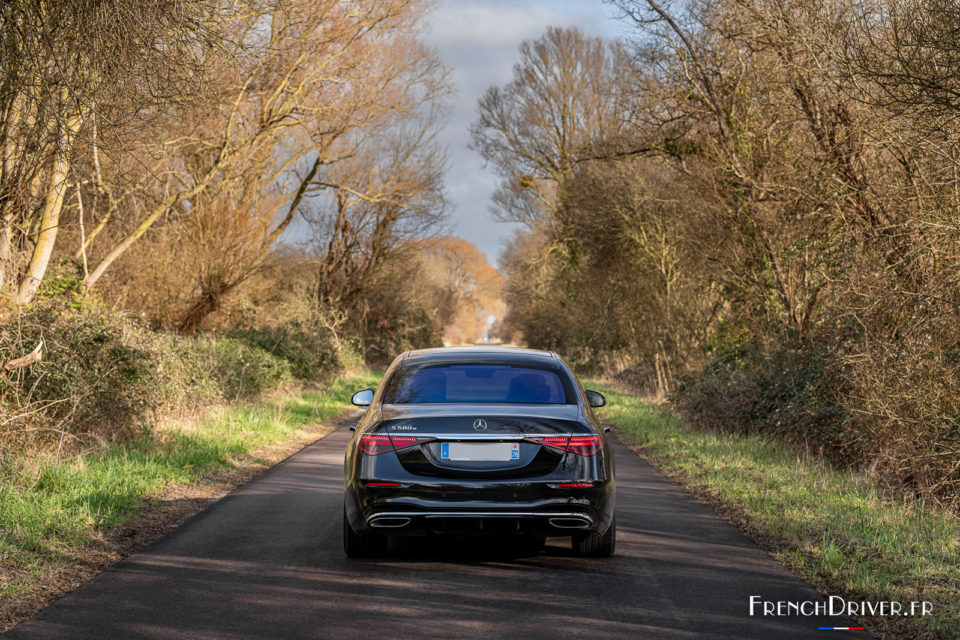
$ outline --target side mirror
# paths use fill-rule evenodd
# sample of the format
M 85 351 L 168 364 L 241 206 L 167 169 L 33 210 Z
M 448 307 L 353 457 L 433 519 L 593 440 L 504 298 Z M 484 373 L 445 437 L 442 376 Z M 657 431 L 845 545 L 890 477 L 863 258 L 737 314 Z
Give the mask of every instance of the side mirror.
M 372 389 L 364 389 L 353 394 L 351 401 L 353 405 L 360 406 L 369 406 L 373 400 L 374 392 Z
M 600 393 L 595 391 L 589 390 L 585 391 L 590 407 L 603 407 L 606 403 L 605 397 Z

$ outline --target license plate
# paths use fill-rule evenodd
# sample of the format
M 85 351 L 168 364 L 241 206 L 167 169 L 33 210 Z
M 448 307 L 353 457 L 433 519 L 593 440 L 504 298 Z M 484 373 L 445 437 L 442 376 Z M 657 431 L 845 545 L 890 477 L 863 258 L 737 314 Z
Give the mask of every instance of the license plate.
M 455 461 L 504 461 L 519 460 L 519 443 L 470 443 L 442 442 L 441 447 L 441 459 Z

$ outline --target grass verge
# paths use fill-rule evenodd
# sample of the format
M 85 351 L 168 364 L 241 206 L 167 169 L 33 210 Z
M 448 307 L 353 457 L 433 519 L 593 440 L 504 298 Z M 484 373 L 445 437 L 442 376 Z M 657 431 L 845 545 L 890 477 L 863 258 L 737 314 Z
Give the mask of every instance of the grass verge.
M 960 628 L 960 518 L 948 511 L 913 500 L 887 498 L 864 475 L 848 470 L 840 470 L 763 437 L 694 431 L 669 411 L 591 380 L 589 386 L 608 395 L 608 406 L 600 411 L 623 441 L 759 541 L 778 559 L 825 594 L 839 595 L 853 601 L 932 601 L 934 614 L 924 617 L 862 617 L 857 620 L 880 638 L 959 638 Z
M 159 428 L 127 443 L 109 445 L 96 452 L 65 459 L 42 457 L 5 460 L 0 471 L 0 621 L 13 619 L 3 609 L 41 589 L 45 580 L 56 581 L 56 571 L 80 564 L 104 565 L 104 559 L 115 561 L 133 549 L 124 548 L 120 554 L 108 538 L 111 530 L 119 529 L 163 502 L 175 502 L 189 495 L 187 508 L 168 515 L 181 519 L 196 509 L 211 492 L 184 492 L 182 488 L 205 483 L 218 474 L 228 474 L 239 465 L 246 465 L 248 473 L 222 477 L 213 494 L 240 484 L 268 466 L 261 456 L 275 462 L 293 452 L 284 443 L 303 444 L 330 431 L 321 425 L 350 408 L 349 397 L 357 389 L 375 386 L 382 372 L 367 371 L 333 380 L 320 390 L 303 391 L 296 397 L 270 400 L 257 404 L 212 408 L 202 419 Z M 111 553 L 98 553 L 105 547 L 112 547 Z M 127 530 L 122 538 L 135 535 Z

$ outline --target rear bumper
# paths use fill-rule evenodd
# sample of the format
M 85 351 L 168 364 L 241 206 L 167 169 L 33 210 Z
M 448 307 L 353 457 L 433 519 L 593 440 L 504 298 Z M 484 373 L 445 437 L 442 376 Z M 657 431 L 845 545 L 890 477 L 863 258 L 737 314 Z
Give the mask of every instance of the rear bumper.
M 559 511 L 546 513 L 528 512 L 467 511 L 459 512 L 387 512 L 374 513 L 367 521 L 370 530 L 382 533 L 397 533 L 422 531 L 440 533 L 519 534 L 566 535 L 589 531 L 593 528 L 594 520 L 590 515 L 584 513 Z
M 437 533 L 528 534 L 552 536 L 574 535 L 587 532 L 604 533 L 612 520 L 614 499 L 613 482 L 607 482 L 588 488 L 580 488 L 564 491 L 543 483 L 537 492 L 530 486 L 470 487 L 473 499 L 464 500 L 463 492 L 452 491 L 448 484 L 444 488 L 451 499 L 440 499 L 439 492 L 421 487 L 378 488 L 355 486 L 345 492 L 346 513 L 351 526 L 357 533 L 408 534 Z

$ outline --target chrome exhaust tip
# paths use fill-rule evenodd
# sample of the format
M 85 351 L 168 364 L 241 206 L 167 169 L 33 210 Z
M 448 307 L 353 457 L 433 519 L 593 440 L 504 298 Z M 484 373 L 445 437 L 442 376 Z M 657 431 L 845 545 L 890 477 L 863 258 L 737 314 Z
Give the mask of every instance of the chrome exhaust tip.
M 578 517 L 553 517 L 548 520 L 549 524 L 555 528 L 564 529 L 589 529 L 590 523 L 587 519 Z
M 382 517 L 378 518 L 374 517 L 369 523 L 370 526 L 376 528 L 400 528 L 410 524 L 412 518 L 406 517 Z

